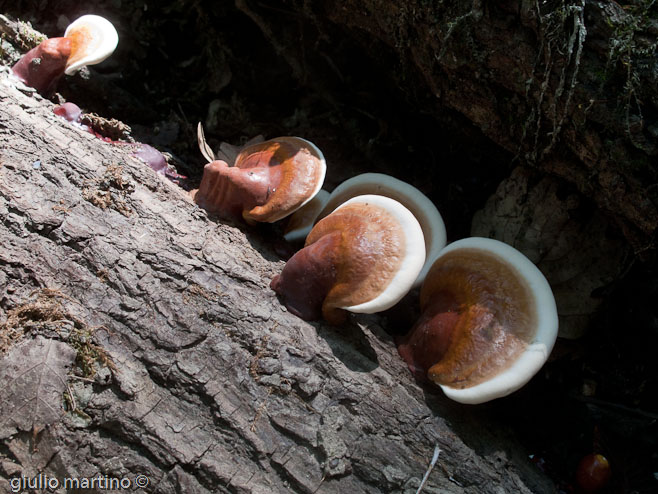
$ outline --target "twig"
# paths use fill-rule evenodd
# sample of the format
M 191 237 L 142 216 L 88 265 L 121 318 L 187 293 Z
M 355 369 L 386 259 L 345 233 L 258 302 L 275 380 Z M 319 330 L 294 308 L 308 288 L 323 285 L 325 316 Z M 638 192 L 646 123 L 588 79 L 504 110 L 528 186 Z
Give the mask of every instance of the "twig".
M 69 374 L 66 376 L 73 379 L 77 379 L 86 382 L 93 383 L 97 382 L 93 379 L 90 379 L 85 377 L 79 376 L 73 374 Z
M 436 444 L 434 452 L 433 457 L 429 466 L 426 472 L 416 493 L 416 494 L 420 494 L 432 471 L 438 459 L 439 455 L 441 451 L 438 444 Z
M 326 473 L 324 473 L 317 487 L 313 492 L 312 494 L 316 494 L 318 490 L 319 490 L 323 483 L 326 477 Z
M 70 406 L 71 404 L 71 412 L 75 412 L 77 409 L 77 405 L 74 396 L 70 387 L 67 382 L 66 384 L 67 390 L 71 401 Z

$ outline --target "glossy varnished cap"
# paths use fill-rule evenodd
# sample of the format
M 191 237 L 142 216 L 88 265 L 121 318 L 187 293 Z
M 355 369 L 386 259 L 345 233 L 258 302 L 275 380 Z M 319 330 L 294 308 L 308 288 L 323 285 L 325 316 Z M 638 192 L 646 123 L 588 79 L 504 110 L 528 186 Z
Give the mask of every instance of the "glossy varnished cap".
M 558 322 L 556 305 L 550 286 L 538 268 L 522 254 L 511 246 L 493 239 L 475 237 L 457 241 L 447 246 L 433 264 L 421 289 L 421 316 L 419 321 L 397 347 L 413 373 L 426 373 L 429 380 L 439 385 L 449 398 L 464 403 L 480 403 L 504 396 L 520 388 L 532 378 L 547 360 L 557 336 Z
M 323 209 L 318 216 L 318 221 L 334 210 L 341 204 L 353 197 L 365 194 L 371 194 L 389 197 L 401 203 L 414 214 L 422 228 L 426 250 L 426 261 L 413 286 L 420 286 L 426 275 L 432 263 L 446 243 L 446 229 L 442 218 L 438 210 L 431 200 L 415 187 L 391 176 L 379 173 L 364 173 L 351 178 L 342 183 L 334 189 Z
M 84 15 L 76 20 L 67 27 L 64 37 L 72 39 L 72 44 L 71 55 L 66 65 L 65 74 L 71 75 L 84 66 L 89 65 L 98 64 L 110 56 L 114 51 L 118 43 L 118 34 L 111 22 L 104 18 L 96 15 Z

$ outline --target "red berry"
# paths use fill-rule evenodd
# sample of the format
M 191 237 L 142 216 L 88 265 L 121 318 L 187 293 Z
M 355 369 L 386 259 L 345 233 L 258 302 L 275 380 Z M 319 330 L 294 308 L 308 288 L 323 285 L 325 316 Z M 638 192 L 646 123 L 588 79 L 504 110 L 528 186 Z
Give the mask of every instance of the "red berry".
M 582 459 L 579 464 L 576 473 L 576 479 L 577 483 L 582 490 L 589 493 L 594 493 L 604 488 L 609 482 L 611 475 L 611 469 L 608 461 L 602 454 L 589 454 Z

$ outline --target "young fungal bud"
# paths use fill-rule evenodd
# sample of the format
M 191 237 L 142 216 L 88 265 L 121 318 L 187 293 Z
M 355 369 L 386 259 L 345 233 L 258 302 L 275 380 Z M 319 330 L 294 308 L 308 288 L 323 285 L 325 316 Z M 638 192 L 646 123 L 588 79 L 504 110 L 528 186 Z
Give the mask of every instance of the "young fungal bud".
M 321 189 L 326 173 L 326 162 L 320 150 L 313 143 L 298 137 L 280 137 L 245 147 L 236 157 L 234 166 L 230 166 L 225 160 L 213 160 L 205 166 L 199 189 L 191 192 L 193 199 L 201 208 L 225 218 L 242 218 L 249 222 L 274 222 L 287 216 L 303 206 L 312 199 Z M 215 158 L 208 148 L 203 154 L 208 158 Z
M 364 195 L 350 199 L 316 224 L 307 237 L 305 247 L 296 253 L 286 264 L 281 273 L 272 280 L 271 287 L 279 296 L 289 311 L 306 320 L 318 319 L 321 315 L 331 324 L 338 325 L 344 322 L 348 311 L 358 313 L 374 313 L 388 309 L 398 302 L 411 288 L 425 262 L 425 248 L 422 230 L 414 215 L 400 203 L 387 197 L 372 195 Z
M 100 63 L 112 54 L 118 43 L 118 35 L 115 28 L 108 20 L 96 15 L 84 15 L 69 25 L 63 37 L 47 39 L 24 55 L 11 69 L 18 79 L 26 85 L 34 88 L 41 94 L 47 94 L 53 90 L 57 81 L 62 74 L 71 75 L 84 66 Z
M 57 106 L 52 110 L 55 114 L 62 117 L 73 124 L 77 124 L 81 125 L 82 109 L 74 103 L 70 102 L 66 102 Z
M 477 404 L 508 395 L 528 382 L 547 360 L 557 336 L 558 320 L 555 302 L 550 286 L 538 268 L 521 253 L 509 245 L 488 238 L 467 238 L 448 245 L 434 262 L 421 289 L 420 299 L 422 315 L 410 332 L 398 342 L 398 351 L 418 379 L 427 379 L 439 385 L 448 397 L 459 402 Z
M 164 154 L 155 148 L 145 143 L 136 142 L 127 144 L 133 149 L 131 155 L 143 162 L 157 173 L 167 178 L 175 183 L 179 183 L 179 180 L 188 178 L 185 176 L 180 174 L 171 166 L 169 164 Z
M 446 244 L 446 229 L 442 218 L 438 210 L 431 200 L 415 187 L 391 176 L 379 173 L 364 173 L 351 178 L 340 184 L 331 194 L 326 204 L 317 218 L 321 219 L 329 214 L 341 204 L 353 197 L 366 194 L 382 195 L 393 199 L 399 202 L 412 212 L 420 224 L 423 232 L 426 249 L 426 261 L 413 286 L 421 286 L 432 263 Z

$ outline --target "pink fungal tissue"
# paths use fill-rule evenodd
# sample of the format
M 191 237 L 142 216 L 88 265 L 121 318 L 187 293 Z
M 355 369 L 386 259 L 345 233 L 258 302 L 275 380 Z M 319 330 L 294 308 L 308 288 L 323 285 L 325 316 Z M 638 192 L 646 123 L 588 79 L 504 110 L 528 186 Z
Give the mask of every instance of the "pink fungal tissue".
M 101 135 L 88 125 L 82 123 L 82 110 L 75 103 L 67 102 L 55 107 L 53 111 L 57 115 L 64 118 L 73 125 L 96 136 L 104 141 L 114 145 L 122 145 L 129 146 L 132 150 L 131 155 L 142 161 L 157 173 L 166 177 L 176 183 L 187 177 L 176 172 L 168 163 L 164 155 L 159 151 L 148 144 L 136 142 L 132 143 L 113 140 L 109 137 Z
M 187 177 L 177 173 L 167 162 L 165 156 L 159 151 L 150 145 L 142 143 L 128 143 L 134 148 L 131 154 L 145 163 L 159 174 L 163 175 L 177 184 L 180 179 L 185 179 Z

